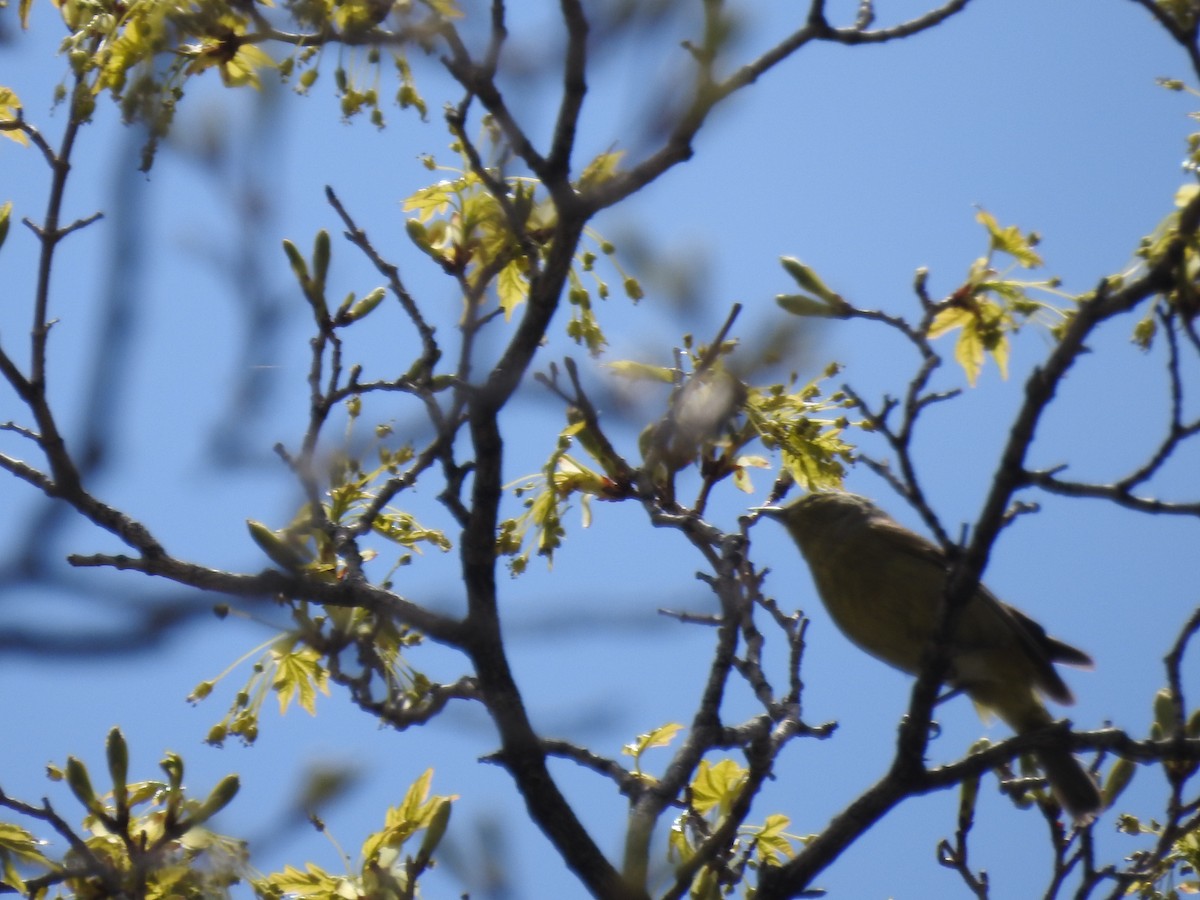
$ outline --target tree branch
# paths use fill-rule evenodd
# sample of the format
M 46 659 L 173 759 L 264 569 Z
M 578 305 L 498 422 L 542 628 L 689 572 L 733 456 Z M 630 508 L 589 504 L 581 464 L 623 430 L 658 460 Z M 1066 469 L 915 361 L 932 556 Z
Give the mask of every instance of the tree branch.
M 281 597 L 309 600 L 334 607 L 361 608 L 387 615 L 441 643 L 462 649 L 465 639 L 462 622 L 433 612 L 384 589 L 362 581 L 330 581 L 268 569 L 254 575 L 233 573 L 192 564 L 164 555 L 135 558 L 119 555 L 70 555 L 67 562 L 76 567 L 107 567 L 124 571 L 135 571 L 206 591 L 242 597 Z

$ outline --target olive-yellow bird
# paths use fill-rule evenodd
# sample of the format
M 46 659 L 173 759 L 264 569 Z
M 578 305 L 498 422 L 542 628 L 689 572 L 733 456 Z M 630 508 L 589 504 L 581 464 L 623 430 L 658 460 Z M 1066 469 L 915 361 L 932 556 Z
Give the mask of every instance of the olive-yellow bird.
M 944 552 L 932 542 L 898 524 L 868 499 L 846 492 L 813 492 L 786 506 L 760 508 L 763 515 L 782 522 L 808 562 L 820 597 L 835 623 L 850 640 L 870 654 L 909 674 L 918 674 L 923 652 L 932 639 L 949 569 Z M 1041 695 L 1067 705 L 1073 702 L 1072 694 L 1055 669 L 1055 662 L 1087 667 L 1093 663 L 1087 654 L 1046 634 L 1045 630 L 1022 612 L 1000 601 L 982 583 L 961 611 L 949 649 L 949 684 L 965 692 L 980 707 L 994 712 L 1019 734 L 1039 729 L 1053 723 Z M 1091 821 L 1102 804 L 1095 782 L 1067 748 L 1046 747 L 1035 754 L 1060 805 L 1080 823 Z

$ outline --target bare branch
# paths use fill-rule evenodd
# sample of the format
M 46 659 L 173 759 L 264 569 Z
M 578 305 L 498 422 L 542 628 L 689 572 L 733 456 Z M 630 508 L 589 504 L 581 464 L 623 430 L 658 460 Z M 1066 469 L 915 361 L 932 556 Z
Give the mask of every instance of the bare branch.
M 643 778 L 625 768 L 616 761 L 595 753 L 588 749 L 563 740 L 545 738 L 541 741 L 546 754 L 570 760 L 613 781 L 622 795 L 635 799 L 645 789 L 648 779 Z
M 587 61 L 587 39 L 589 28 L 580 0 L 560 0 L 562 15 L 568 34 L 563 70 L 563 91 L 549 154 L 545 160 L 552 192 L 555 184 L 559 184 L 569 179 L 571 156 L 574 148 L 576 131 L 587 87 L 586 79 Z
M 417 330 L 422 342 L 423 352 L 418 363 L 425 374 L 431 373 L 441 357 L 441 351 L 437 343 L 434 330 L 424 318 L 415 300 L 404 285 L 396 266 L 386 261 L 374 247 L 366 233 L 357 225 L 331 187 L 326 186 L 326 199 L 342 219 L 347 229 L 346 238 L 363 252 L 381 274 L 386 278 L 391 289 Z

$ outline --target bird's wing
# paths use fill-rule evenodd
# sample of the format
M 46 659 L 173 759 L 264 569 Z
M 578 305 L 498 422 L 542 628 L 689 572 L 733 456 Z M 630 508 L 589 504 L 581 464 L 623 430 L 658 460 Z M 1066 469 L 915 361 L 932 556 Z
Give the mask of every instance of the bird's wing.
M 1055 661 L 1070 662 L 1077 660 L 1079 665 L 1090 665 L 1092 660 L 1085 653 L 1048 636 L 1041 625 L 1019 610 L 1001 601 L 981 584 L 976 599 L 991 608 L 1006 621 L 1017 643 L 1034 669 L 1036 686 L 1042 693 L 1060 703 L 1067 705 L 1074 703 L 1073 694 L 1054 667 Z M 1072 655 L 1064 659 L 1063 650 L 1069 650 Z
M 1054 668 L 1054 662 L 1080 666 L 1092 666 L 1092 660 L 1086 653 L 1047 635 L 1043 627 L 1021 611 L 1000 601 L 985 585 L 981 584 L 972 602 L 980 604 L 982 608 L 974 615 L 981 615 L 1000 625 L 1030 662 L 1034 671 L 1036 686 L 1047 696 L 1063 704 L 1069 704 L 1075 701 L 1070 690 Z M 887 517 L 879 517 L 873 524 L 892 546 L 910 556 L 946 569 L 944 553 L 937 545 L 920 535 L 906 529 Z M 960 631 L 966 623 L 965 619 L 960 624 Z
M 1045 655 L 1053 662 L 1080 667 L 1089 668 L 1094 665 L 1094 660 L 1085 652 L 1056 638 L 1047 635 L 1043 627 L 1016 608 L 1001 603 L 1013 617 L 1025 627 L 1035 639 Z
M 879 535 L 885 538 L 895 549 L 924 562 L 931 563 L 944 570 L 946 567 L 945 556 L 941 548 L 926 538 L 904 527 L 885 515 L 880 515 L 875 517 L 871 527 Z

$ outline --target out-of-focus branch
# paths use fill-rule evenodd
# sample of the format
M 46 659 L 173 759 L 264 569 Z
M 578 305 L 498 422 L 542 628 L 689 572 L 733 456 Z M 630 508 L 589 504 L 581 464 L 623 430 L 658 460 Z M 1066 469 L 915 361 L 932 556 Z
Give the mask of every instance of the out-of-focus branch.
M 553 193 L 555 184 L 561 185 L 563 179 L 549 169 L 545 159 L 533 145 L 511 111 L 494 81 L 494 70 L 490 65 L 476 63 L 454 29 L 447 25 L 442 35 L 449 48 L 449 55 L 443 57 L 443 63 L 452 76 L 472 95 L 478 97 L 486 109 L 491 113 L 515 152 L 544 183 Z
M 1170 36 L 1188 55 L 1194 77 L 1200 79 L 1200 44 L 1198 44 L 1198 29 L 1200 29 L 1200 19 L 1193 15 L 1191 23 L 1180 21 L 1168 5 L 1154 0 L 1131 0 L 1137 5 L 1145 9 Z
M 328 581 L 269 569 L 256 574 L 233 573 L 188 563 L 162 554 L 137 558 L 120 555 L 69 555 L 68 562 L 77 567 L 107 567 L 123 571 L 134 571 L 167 579 L 178 584 L 239 597 L 277 597 L 306 599 L 334 607 L 361 608 L 387 615 L 441 643 L 461 648 L 464 641 L 463 625 L 459 621 L 436 613 L 384 589 L 363 581 Z

